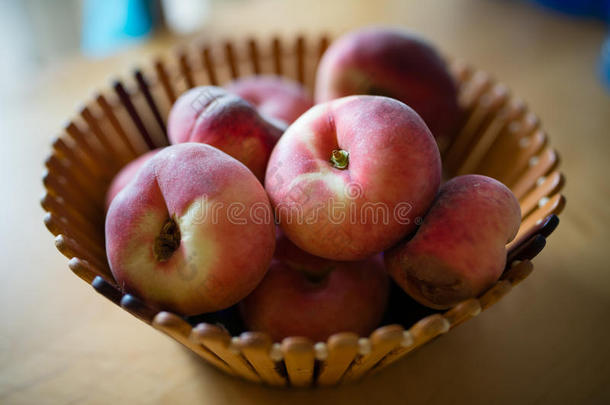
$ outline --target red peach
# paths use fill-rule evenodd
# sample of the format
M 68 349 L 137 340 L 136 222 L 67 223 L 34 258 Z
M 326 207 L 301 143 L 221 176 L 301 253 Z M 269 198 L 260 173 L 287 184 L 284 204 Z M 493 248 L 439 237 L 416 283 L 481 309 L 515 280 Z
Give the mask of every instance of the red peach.
M 271 156 L 267 170 L 265 186 L 275 210 L 276 219 L 287 236 L 300 248 L 312 254 L 334 260 L 361 260 L 390 247 L 415 228 L 415 218 L 426 212 L 439 187 L 441 172 L 439 151 L 426 125 L 411 108 L 396 100 L 377 96 L 353 96 L 314 106 L 292 124 L 277 144 Z
M 478 175 L 467 175 L 454 178 L 442 185 L 438 197 L 412 240 L 402 242 L 385 254 L 386 267 L 393 279 L 413 298 L 422 304 L 437 309 L 448 308 L 468 298 L 478 296 L 496 282 L 505 268 L 507 254 L 505 245 L 514 238 L 519 228 L 521 217 L 519 204 L 513 193 L 501 183 L 489 177 Z
M 118 193 L 135 177 L 142 165 L 158 152 L 162 149 L 157 149 L 146 152 L 124 166 L 113 179 L 106 193 L 105 206 L 107 212 L 111 202 Z
M 250 293 L 262 279 L 272 258 L 275 240 L 271 208 L 262 185 L 243 164 L 217 149 L 205 144 L 186 143 L 165 148 L 145 163 L 136 176 L 113 200 L 108 211 L 105 227 L 107 256 L 114 277 L 123 291 L 131 293 L 161 308 L 187 315 L 216 311 L 233 305 Z
M 225 88 L 230 92 L 236 94 L 255 106 L 261 114 L 267 115 L 283 121 L 290 124 L 306 111 L 313 106 L 313 101 L 303 86 L 299 83 L 279 76 L 269 75 L 256 75 L 237 80 L 228 84 Z
M 328 263 L 332 264 L 333 262 L 323 258 L 309 254 L 296 246 L 288 239 L 279 226 L 275 228 L 277 233 L 276 242 L 276 246 L 274 254 L 274 259 L 278 260 L 290 267 L 298 267 L 307 272 L 308 275 L 314 276 L 318 274 L 323 275 L 328 272 Z
M 181 95 L 171 109 L 168 120 L 168 136 L 172 144 L 187 142 L 197 142 L 209 144 L 232 156 L 243 163 L 262 181 L 269 156 L 273 147 L 285 129 L 285 123 L 259 114 L 254 106 L 237 96 L 221 88 L 212 86 L 195 87 Z
M 338 262 L 322 259 L 301 251 L 285 237 L 279 237 L 278 247 L 270 268 L 262 282 L 239 306 L 242 317 L 248 329 L 268 333 L 275 342 L 289 336 L 304 336 L 316 341 L 324 341 L 334 333 L 349 331 L 362 335 L 367 335 L 380 323 L 387 304 L 389 289 L 389 280 L 384 270 L 381 255 L 377 255 L 360 262 Z M 284 255 L 288 250 L 292 255 Z
M 333 43 L 325 53 L 318 68 L 315 97 L 317 103 L 349 95 L 361 94 L 382 95 L 398 99 L 411 107 L 423 118 L 442 149 L 447 145 L 454 134 L 460 113 L 457 100 L 457 87 L 444 61 L 432 45 L 412 33 L 399 29 L 370 27 L 346 34 Z

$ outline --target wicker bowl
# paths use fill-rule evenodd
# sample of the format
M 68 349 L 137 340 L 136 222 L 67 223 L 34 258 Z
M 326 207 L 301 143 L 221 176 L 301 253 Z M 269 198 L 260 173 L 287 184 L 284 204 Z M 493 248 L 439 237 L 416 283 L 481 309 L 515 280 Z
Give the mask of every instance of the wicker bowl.
M 531 260 L 544 247 L 547 237 L 558 224 L 557 214 L 563 209 L 566 199 L 559 193 L 565 181 L 559 170 L 557 153 L 547 145 L 547 137 L 536 116 L 529 111 L 523 101 L 511 96 L 506 86 L 496 82 L 487 74 L 456 60 L 450 62 L 452 72 L 459 84 L 459 101 L 465 112 L 459 133 L 451 144 L 442 146 L 443 164 L 447 176 L 469 173 L 481 173 L 498 179 L 511 188 L 520 201 L 523 219 L 518 235 L 508 246 L 507 268 L 499 281 L 480 297 L 467 300 L 444 312 L 434 311 L 419 306 L 402 294 L 393 294 L 384 324 L 366 338 L 347 332 L 334 335 L 325 342 L 313 342 L 301 337 L 290 337 L 275 343 L 264 333 L 242 331 L 235 313 L 230 310 L 208 316 L 185 318 L 169 312 L 158 312 L 135 297 L 121 292 L 114 282 L 106 258 L 104 240 L 104 196 L 111 179 L 123 165 L 148 150 L 167 145 L 165 125 L 169 110 L 178 95 L 192 86 L 211 84 L 221 85 L 234 78 L 253 73 L 275 73 L 298 80 L 311 90 L 317 63 L 329 43 L 328 37 L 308 38 L 300 36 L 288 40 L 275 37 L 267 41 L 252 39 L 209 45 L 194 44 L 182 49 L 166 61 L 157 60 L 149 67 L 135 70 L 129 79 L 114 82 L 111 88 L 94 96 L 66 126 L 63 132 L 52 144 L 52 151 L 45 163 L 47 171 L 42 180 L 47 191 L 40 203 L 46 212 L 44 222 L 55 238 L 56 249 L 69 258 L 69 268 L 98 292 L 136 317 L 170 336 L 224 372 L 257 382 L 275 386 L 310 387 L 350 382 L 383 368 L 410 352 L 490 307 L 530 274 L 533 268 Z

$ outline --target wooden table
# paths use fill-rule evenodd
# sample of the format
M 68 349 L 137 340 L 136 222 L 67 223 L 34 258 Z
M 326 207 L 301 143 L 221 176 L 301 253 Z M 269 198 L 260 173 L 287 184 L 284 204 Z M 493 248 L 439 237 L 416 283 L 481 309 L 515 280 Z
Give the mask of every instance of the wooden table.
M 40 206 L 42 163 L 49 150 L 49 143 L 66 119 L 95 88 L 107 83 L 112 73 L 121 72 L 163 50 L 176 39 L 163 35 L 147 44 L 101 62 L 74 58 L 30 78 L 18 77 L 12 87 L 1 90 L 0 121 L 4 155 L 0 161 L 4 194 L 1 204 L 0 251 L 3 259 L 0 281 L 0 403 L 151 403 L 319 403 L 597 403 L 610 402 L 610 275 L 607 258 L 610 235 L 609 199 L 610 95 L 598 81 L 594 70 L 605 31 L 601 23 L 577 20 L 541 10 L 518 1 L 388 1 L 362 2 L 317 0 L 273 2 L 261 1 L 212 2 L 212 21 L 203 33 L 213 39 L 250 33 L 339 32 L 368 23 L 402 24 L 424 34 L 448 53 L 458 55 L 501 78 L 538 113 L 562 157 L 568 203 L 557 232 L 549 238 L 548 246 L 535 261 L 535 273 L 492 309 L 380 373 L 355 385 L 315 391 L 292 391 L 271 389 L 239 381 L 221 374 L 171 340 L 142 323 L 98 295 L 68 271 L 66 259 L 55 250 L 52 237 L 43 226 Z

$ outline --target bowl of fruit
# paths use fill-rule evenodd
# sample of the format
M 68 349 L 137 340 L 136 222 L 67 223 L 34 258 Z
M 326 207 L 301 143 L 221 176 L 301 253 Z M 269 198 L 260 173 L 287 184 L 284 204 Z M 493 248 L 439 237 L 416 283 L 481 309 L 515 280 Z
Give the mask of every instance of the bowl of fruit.
M 69 268 L 102 295 L 141 320 L 171 337 L 222 371 L 251 381 L 274 386 L 310 387 L 352 382 L 379 370 L 490 307 L 533 271 L 532 259 L 542 250 L 566 202 L 561 192 L 565 180 L 558 168 L 559 160 L 535 114 L 503 84 L 460 60 L 444 58 L 429 42 L 410 32 L 374 26 L 351 32 L 332 42 L 326 36 L 237 40 L 210 44 L 194 43 L 134 71 L 133 75 L 92 96 L 53 142 L 43 178 L 45 221 L 59 251 L 69 258 Z

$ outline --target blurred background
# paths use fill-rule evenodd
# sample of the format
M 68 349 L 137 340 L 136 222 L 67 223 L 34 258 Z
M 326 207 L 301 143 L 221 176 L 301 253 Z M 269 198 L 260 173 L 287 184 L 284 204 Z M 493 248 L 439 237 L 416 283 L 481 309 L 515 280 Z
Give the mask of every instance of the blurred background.
M 319 27 L 334 31 L 342 31 L 357 21 L 371 23 L 384 20 L 386 16 L 402 17 L 401 14 L 388 13 L 388 8 L 401 8 L 401 2 L 380 2 L 374 7 L 366 8 L 367 15 L 359 15 L 358 1 L 313 1 L 216 0 L 0 0 L 0 48 L 4 54 L 0 74 L 3 88 L 16 83 L 14 76 L 26 76 L 64 61 L 80 57 L 98 59 L 111 57 L 137 44 L 209 34 L 216 35 L 245 31 L 256 32 L 296 28 L 301 31 Z M 573 20 L 587 21 L 586 24 L 602 27 L 610 20 L 610 0 L 489 0 L 490 3 L 505 3 L 501 7 L 532 8 L 531 13 L 549 12 L 560 14 L 567 24 L 573 24 Z M 601 81 L 610 85 L 610 45 L 600 38 L 598 72 Z M 282 21 L 274 19 L 271 25 L 268 18 L 279 13 L 293 17 Z M 515 30 L 521 31 L 529 22 L 514 20 Z M 468 12 L 469 2 L 464 2 L 464 13 Z M 405 23 L 397 17 L 396 24 Z M 539 27 L 539 33 L 545 28 Z
M 153 402 L 337 404 L 404 403 L 405 399 L 430 403 L 610 403 L 610 329 L 606 323 L 610 314 L 610 280 L 606 245 L 610 238 L 610 184 L 608 180 L 610 140 L 610 45 L 608 41 L 609 0 L 118 0 L 0 0 L 0 138 L 2 142 L 0 223 L 0 403 L 149 403 Z M 99 88 L 149 62 L 152 57 L 172 52 L 172 47 L 193 40 L 210 42 L 249 35 L 261 36 L 329 33 L 333 38 L 348 30 L 371 24 L 399 25 L 416 31 L 437 45 L 443 53 L 460 57 L 502 81 L 539 116 L 552 144 L 562 156 L 561 170 L 566 174 L 567 208 L 561 216 L 561 224 L 535 262 L 535 272 L 497 306 L 386 370 L 360 383 L 335 390 L 311 392 L 276 391 L 235 380 L 213 370 L 173 342 L 94 293 L 67 269 L 67 260 L 54 248 L 52 235 L 44 228 L 39 200 L 44 188 L 40 180 L 52 140 L 61 133 L 63 124 Z

